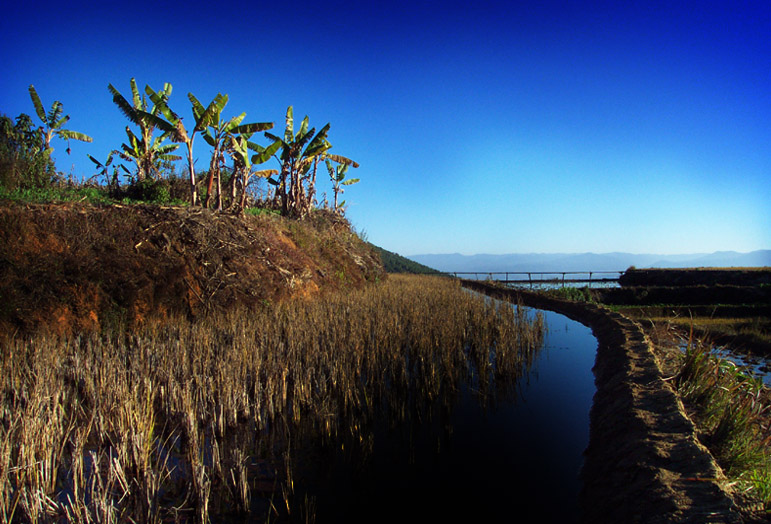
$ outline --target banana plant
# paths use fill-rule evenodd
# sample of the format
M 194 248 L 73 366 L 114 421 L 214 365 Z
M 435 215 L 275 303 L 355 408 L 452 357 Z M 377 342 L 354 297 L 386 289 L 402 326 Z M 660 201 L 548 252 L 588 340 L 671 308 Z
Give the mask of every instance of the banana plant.
M 188 130 L 184 125 L 180 116 L 170 109 L 167 103 L 154 91 L 146 85 L 146 92 L 152 101 L 158 106 L 159 110 L 166 120 L 163 125 L 169 125 L 172 129 L 171 138 L 174 142 L 186 144 L 191 196 L 191 206 L 197 205 L 198 201 L 194 168 L 193 144 L 196 133 L 201 132 L 207 128 L 213 120 L 214 115 L 218 110 L 218 105 L 224 107 L 223 95 L 217 94 L 204 110 L 192 93 L 188 93 L 188 97 L 193 107 L 194 126 Z
M 358 168 L 359 164 L 347 158 L 336 155 L 326 155 L 325 162 L 333 185 L 334 197 L 334 210 L 339 213 L 343 212 L 345 201 L 338 203 L 338 196 L 345 192 L 341 186 L 352 185 L 359 182 L 359 178 L 345 179 L 349 166 Z M 333 165 L 332 161 L 337 162 L 337 166 Z
M 279 177 L 269 179 L 270 183 L 276 187 L 276 199 L 280 204 L 282 214 L 303 217 L 310 211 L 315 191 L 315 167 L 318 158 L 332 146 L 326 139 L 330 126 L 329 122 L 317 132 L 315 128 L 309 128 L 309 118 L 305 116 L 296 134 L 294 130 L 293 107 L 289 105 L 286 115 L 284 139 L 268 133 L 264 133 L 267 138 L 280 143 L 281 153 L 278 159 L 281 167 Z
M 278 171 L 274 169 L 252 171 L 252 166 L 265 163 L 274 155 L 280 146 L 280 142 L 275 142 L 266 148 L 250 141 L 251 133 L 232 135 L 228 136 L 229 144 L 226 149 L 234 161 L 233 175 L 231 182 L 231 202 L 235 205 L 238 201 L 238 211 L 243 213 L 246 203 L 247 189 L 251 176 L 257 176 L 263 178 L 267 178 L 277 175 Z M 240 196 L 237 195 L 237 185 L 240 186 Z M 254 150 L 255 154 L 250 157 L 250 152 Z
M 47 115 L 44 109 L 42 103 L 33 85 L 30 85 L 28 90 L 37 115 L 44 124 L 40 127 L 41 139 L 41 145 L 42 151 L 50 155 L 53 149 L 50 145 L 51 140 L 53 136 L 69 141 L 66 151 L 70 155 L 69 140 L 73 139 L 89 143 L 93 141 L 91 137 L 82 133 L 62 128 L 70 119 L 69 115 L 62 116 L 63 110 L 63 104 L 59 101 L 55 101 Z
M 273 128 L 273 123 L 267 122 L 241 124 L 246 116 L 245 112 L 226 121 L 222 120 L 222 112 L 228 101 L 228 95 L 224 95 L 214 109 L 207 127 L 201 131 L 204 139 L 213 149 L 207 181 L 207 192 L 204 207 L 209 207 L 209 203 L 212 193 L 212 187 L 215 180 L 217 184 L 217 199 L 216 210 L 222 211 L 221 166 L 224 162 L 224 150 L 230 137 L 241 135 L 251 135 L 260 131 L 266 131 Z M 194 113 L 202 115 L 205 111 L 202 105 L 191 94 Z
M 98 168 L 98 172 L 91 179 L 101 176 L 104 178 L 108 187 L 116 188 L 118 185 L 118 181 L 119 167 L 128 175 L 132 173 L 122 164 L 114 165 L 113 168 L 112 177 L 110 177 L 109 168 L 113 161 L 114 155 L 119 152 L 114 150 L 109 153 L 107 158 L 104 163 L 101 162 L 89 154 L 87 156 L 96 166 Z
M 154 179 L 159 176 L 161 166 L 165 163 L 180 160 L 181 156 L 170 154 L 180 146 L 177 144 L 161 144 L 168 137 L 168 133 L 152 138 L 152 142 L 148 144 L 141 138 L 136 136 L 127 125 L 125 130 L 128 138 L 128 144 L 124 143 L 121 146 L 121 150 L 117 152 L 124 160 L 135 163 L 137 167 L 136 180 L 139 181 L 149 178 Z
M 144 95 L 140 94 L 135 80 L 133 77 L 130 81 L 132 96 L 131 104 L 111 83 L 107 86 L 113 97 L 113 101 L 127 118 L 140 129 L 139 136 L 135 135 L 127 126 L 128 144 L 122 144 L 122 151 L 118 153 L 125 160 L 133 162 L 137 165 L 136 180 L 140 181 L 146 178 L 156 178 L 160 171 L 159 167 L 162 163 L 178 160 L 182 157 L 170 154 L 178 148 L 179 144 L 162 144 L 176 129 L 172 126 L 167 124 L 160 119 L 161 106 L 166 104 L 172 92 L 172 85 L 166 82 L 162 89 L 156 92 L 147 86 L 146 91 L 152 91 L 151 106 Z M 156 128 L 161 129 L 162 133 L 159 137 L 153 137 Z

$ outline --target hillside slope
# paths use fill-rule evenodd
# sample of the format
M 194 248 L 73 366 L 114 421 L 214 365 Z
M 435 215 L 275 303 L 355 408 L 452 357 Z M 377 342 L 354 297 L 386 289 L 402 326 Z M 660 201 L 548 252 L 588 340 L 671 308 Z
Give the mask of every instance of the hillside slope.
M 379 255 L 352 233 L 348 221 L 330 213 L 318 212 L 307 222 L 290 221 L 274 215 L 238 217 L 197 208 L 146 206 L 94 206 L 83 204 L 22 205 L 0 204 L 0 333 L 30 332 L 44 329 L 60 334 L 96 329 L 110 323 L 140 324 L 150 319 L 165 319 L 180 315 L 195 317 L 240 306 L 248 308 L 263 307 L 277 300 L 315 296 L 329 290 L 354 288 L 385 277 Z
M 398 254 L 372 244 L 369 245 L 379 253 L 385 269 L 388 273 L 432 274 L 439 275 L 442 273 L 434 269 L 409 259 Z

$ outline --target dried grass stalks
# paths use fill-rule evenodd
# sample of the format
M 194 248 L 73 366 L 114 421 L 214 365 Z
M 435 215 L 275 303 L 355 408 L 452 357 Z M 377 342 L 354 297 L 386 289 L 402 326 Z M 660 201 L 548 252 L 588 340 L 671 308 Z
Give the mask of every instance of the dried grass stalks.
M 461 381 L 469 381 L 482 396 L 491 394 L 500 378 L 517 375 L 541 345 L 544 326 L 540 316 L 530 323 L 521 308 L 495 304 L 462 290 L 455 282 L 436 278 L 391 277 L 387 283 L 361 291 L 310 302 L 287 302 L 251 315 L 236 314 L 196 324 L 183 321 L 134 332 L 62 339 L 42 337 L 12 341 L 3 348 L 0 369 L 0 520 L 10 522 L 113 522 L 208 521 L 210 516 L 235 512 L 260 518 L 254 496 L 272 479 L 259 466 L 280 456 L 294 428 L 311 425 L 318 434 L 332 438 L 375 415 L 409 413 L 409 405 L 457 392 Z M 287 473 L 283 490 L 274 482 L 273 494 L 291 493 L 291 473 Z

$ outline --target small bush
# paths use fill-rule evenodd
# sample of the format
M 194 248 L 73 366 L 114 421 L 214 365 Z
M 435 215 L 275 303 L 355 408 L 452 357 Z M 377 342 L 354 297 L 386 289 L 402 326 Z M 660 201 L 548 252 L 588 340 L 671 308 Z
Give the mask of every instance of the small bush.
M 17 118 L 15 123 L 7 116 L 0 116 L 0 187 L 8 191 L 13 191 L 17 189 L 25 189 L 46 187 L 50 185 L 56 177 L 54 165 L 48 152 L 40 150 L 42 142 L 39 131 L 35 129 L 29 116 L 21 113 Z
M 596 301 L 594 296 L 588 287 L 583 287 L 579 288 L 575 287 L 564 287 L 560 288 L 547 290 L 545 294 L 559 299 L 568 300 L 579 302 L 583 302 L 592 303 Z
M 133 182 L 116 192 L 116 197 L 125 202 L 142 202 L 166 205 L 183 205 L 188 201 L 189 184 L 184 184 L 184 180 L 176 176 L 172 176 L 167 178 L 162 178 L 157 180 L 147 179 L 137 182 Z

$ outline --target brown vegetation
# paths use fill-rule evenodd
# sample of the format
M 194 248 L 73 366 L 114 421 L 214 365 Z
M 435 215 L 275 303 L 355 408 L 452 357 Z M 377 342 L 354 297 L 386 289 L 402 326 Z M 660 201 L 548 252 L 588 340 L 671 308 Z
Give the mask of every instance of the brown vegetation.
M 301 425 L 321 440 L 348 435 L 360 442 L 367 440 L 368 422 L 376 414 L 397 423 L 431 403 L 457 395 L 461 381 L 472 381 L 481 398 L 493 395 L 500 383 L 515 379 L 532 359 L 542 342 L 543 321 L 528 322 L 522 309 L 501 306 L 463 291 L 457 283 L 441 278 L 393 276 L 384 283 L 351 292 L 330 293 L 323 301 L 288 300 L 257 311 L 235 310 L 194 322 L 179 317 L 164 325 L 149 322 L 130 333 L 116 332 L 70 337 L 16 337 L 3 346 L 0 375 L 0 519 L 12 522 L 51 522 L 65 519 L 76 522 L 115 522 L 208 521 L 209 516 L 248 515 L 251 521 L 270 515 L 312 511 L 312 501 L 295 500 L 291 462 L 285 461 L 288 445 Z

